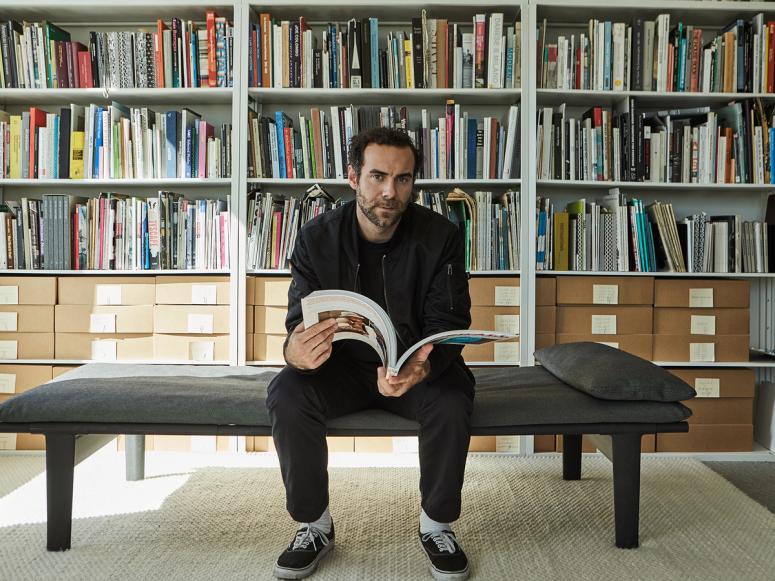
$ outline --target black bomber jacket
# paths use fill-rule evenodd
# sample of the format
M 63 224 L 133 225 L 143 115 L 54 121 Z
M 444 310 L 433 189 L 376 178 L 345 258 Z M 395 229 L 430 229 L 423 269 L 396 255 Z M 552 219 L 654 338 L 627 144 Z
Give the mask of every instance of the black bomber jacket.
M 441 331 L 467 329 L 471 323 L 468 275 L 465 269 L 465 246 L 458 228 L 442 215 L 411 202 L 402 216 L 391 243 L 382 260 L 387 310 L 397 332 L 399 356 L 410 346 L 421 339 Z M 352 201 L 339 208 L 325 213 L 308 222 L 299 232 L 291 259 L 292 282 L 289 290 L 286 328 L 289 334 L 303 320 L 300 300 L 313 291 L 324 289 L 341 289 L 360 292 L 356 203 Z M 467 370 L 460 354 L 463 347 L 450 345 L 435 345 L 429 357 L 431 369 L 427 382 L 437 378 L 451 364 L 461 365 Z

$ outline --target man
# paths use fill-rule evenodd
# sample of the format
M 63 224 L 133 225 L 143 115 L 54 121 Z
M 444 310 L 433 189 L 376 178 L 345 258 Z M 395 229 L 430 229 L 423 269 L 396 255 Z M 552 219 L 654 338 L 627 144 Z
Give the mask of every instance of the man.
M 387 311 L 397 331 L 400 353 L 419 339 L 441 331 L 467 328 L 470 324 L 470 303 L 462 237 L 456 227 L 444 217 L 413 203 L 413 185 L 420 163 L 420 154 L 405 131 L 377 128 L 353 136 L 349 149 L 348 179 L 357 200 L 314 219 L 301 229 L 292 256 L 292 277 L 284 354 L 287 365 L 269 385 L 267 402 L 287 496 L 287 508 L 292 518 L 302 525 L 276 563 L 275 577 L 297 579 L 311 574 L 334 543 L 334 526 L 329 510 L 326 434 L 326 420 L 375 406 L 418 422 L 421 502 L 419 538 L 437 580 L 462 580 L 468 577 L 468 562 L 449 525 L 459 517 L 474 390 L 474 378 L 461 359 L 459 346 L 426 345 L 404 364 L 398 376 L 388 378 L 377 354 L 361 341 L 332 341 L 338 324 L 332 318 L 305 329 L 302 320 L 300 299 L 317 289 L 346 289 L 369 296 Z

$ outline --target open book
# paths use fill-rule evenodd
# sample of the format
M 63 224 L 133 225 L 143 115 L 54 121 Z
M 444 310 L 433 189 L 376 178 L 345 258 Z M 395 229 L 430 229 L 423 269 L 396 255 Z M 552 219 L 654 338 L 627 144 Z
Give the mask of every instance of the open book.
M 469 345 L 513 339 L 518 335 L 507 333 L 466 329 L 440 332 L 425 338 L 408 348 L 397 361 L 397 338 L 396 333 L 387 313 L 377 303 L 365 296 L 345 290 L 324 290 L 312 292 L 301 301 L 305 329 L 325 319 L 336 318 L 339 327 L 334 336 L 334 340 L 355 339 L 369 344 L 377 352 L 385 367 L 387 377 L 397 375 L 402 366 L 419 348 L 428 343 Z

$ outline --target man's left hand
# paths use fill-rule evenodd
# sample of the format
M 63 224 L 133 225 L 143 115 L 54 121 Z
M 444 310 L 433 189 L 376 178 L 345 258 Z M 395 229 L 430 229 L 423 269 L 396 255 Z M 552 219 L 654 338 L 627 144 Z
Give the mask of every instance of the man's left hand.
M 417 351 L 402 367 L 398 375 L 386 378 L 386 367 L 378 367 L 378 388 L 381 395 L 388 397 L 400 397 L 410 389 L 425 379 L 430 372 L 430 364 L 428 357 L 433 348 L 433 344 L 426 344 Z

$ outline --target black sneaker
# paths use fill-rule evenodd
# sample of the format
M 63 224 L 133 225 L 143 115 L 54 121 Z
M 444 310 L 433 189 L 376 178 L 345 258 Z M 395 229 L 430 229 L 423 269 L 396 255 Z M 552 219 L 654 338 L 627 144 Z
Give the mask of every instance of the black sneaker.
M 318 529 L 305 524 L 297 531 L 295 537 L 284 552 L 280 556 L 276 563 L 274 573 L 275 577 L 281 579 L 300 579 L 308 576 L 314 572 L 319 562 L 334 546 L 334 527 L 332 522 L 330 534 L 326 534 Z
M 429 533 L 419 533 L 420 543 L 429 561 L 431 574 L 438 581 L 462 581 L 468 578 L 469 574 L 468 561 L 464 552 L 457 542 L 454 532 L 449 530 Z

